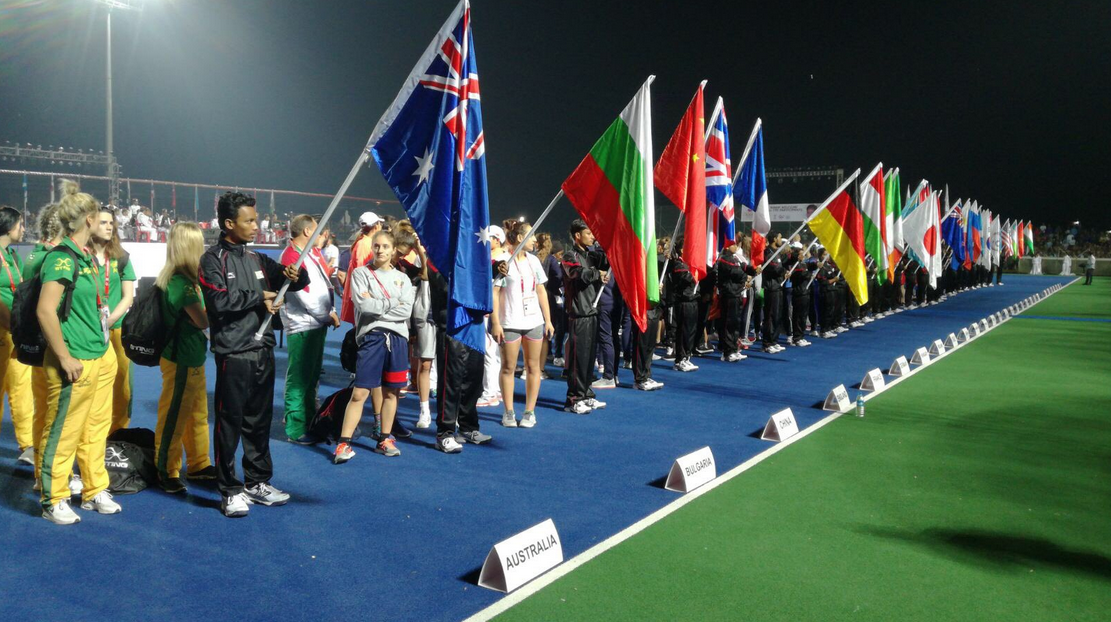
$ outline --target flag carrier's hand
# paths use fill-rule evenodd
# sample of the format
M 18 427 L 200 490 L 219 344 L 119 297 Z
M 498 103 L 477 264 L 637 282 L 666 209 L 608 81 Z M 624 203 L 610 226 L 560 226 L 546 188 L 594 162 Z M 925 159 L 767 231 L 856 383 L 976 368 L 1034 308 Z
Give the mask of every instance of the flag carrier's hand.
M 293 264 L 291 264 L 285 268 L 284 273 L 285 277 L 290 281 L 297 281 L 299 277 L 300 270 Z

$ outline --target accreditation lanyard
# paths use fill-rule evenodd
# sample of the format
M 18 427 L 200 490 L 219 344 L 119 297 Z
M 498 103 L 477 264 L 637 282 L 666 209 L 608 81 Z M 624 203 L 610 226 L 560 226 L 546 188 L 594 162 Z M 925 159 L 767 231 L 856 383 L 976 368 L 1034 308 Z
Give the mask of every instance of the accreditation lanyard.
M 101 325 L 103 343 L 107 344 L 109 341 L 109 331 L 108 318 L 110 313 L 105 303 L 102 299 L 99 289 L 99 275 L 100 277 L 99 265 L 95 254 L 86 247 L 83 251 L 94 259 L 90 262 L 93 275 L 94 289 L 96 296 L 96 302 Z M 105 274 L 105 291 L 104 298 L 108 299 L 110 282 L 109 279 L 110 267 L 106 267 Z
M 5 248 L 2 259 L 5 268 L 9 278 L 9 285 L 12 292 L 15 293 L 17 288 L 17 283 L 10 268 L 10 256 Z M 22 282 L 22 277 L 20 273 L 20 282 Z
M 376 270 L 368 268 L 368 270 L 374 278 L 378 284 L 381 290 L 385 296 L 387 300 L 391 299 L 390 295 L 376 274 Z
M 537 279 L 534 272 L 532 275 L 532 283 L 527 289 L 525 286 L 525 273 L 520 267 L 518 259 L 514 259 L 514 265 L 519 276 L 519 282 L 521 293 L 521 301 L 522 313 L 526 316 L 531 316 L 535 310 L 534 306 L 539 302 L 535 291 Z M 532 272 L 530 263 L 526 254 L 526 265 L 528 265 L 530 274 Z

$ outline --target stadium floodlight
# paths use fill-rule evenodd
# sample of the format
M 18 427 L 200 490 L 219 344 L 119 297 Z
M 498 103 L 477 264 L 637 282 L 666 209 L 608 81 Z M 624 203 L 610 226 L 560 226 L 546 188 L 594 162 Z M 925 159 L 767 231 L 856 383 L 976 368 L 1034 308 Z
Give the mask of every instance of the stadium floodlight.
M 141 11 L 146 0 L 93 0 L 98 4 L 104 5 L 108 8 L 106 20 L 106 150 L 108 157 L 109 197 L 109 203 L 117 205 L 119 196 L 119 176 L 117 168 L 114 164 L 112 89 L 111 16 L 113 9 L 128 11 Z

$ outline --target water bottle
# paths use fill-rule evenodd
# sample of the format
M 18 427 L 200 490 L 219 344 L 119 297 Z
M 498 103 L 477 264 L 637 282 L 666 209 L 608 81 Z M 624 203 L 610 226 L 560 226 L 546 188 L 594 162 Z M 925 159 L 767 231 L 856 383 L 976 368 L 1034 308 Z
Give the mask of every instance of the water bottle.
M 862 393 L 858 393 L 856 404 L 856 416 L 863 418 L 865 415 L 865 405 Z

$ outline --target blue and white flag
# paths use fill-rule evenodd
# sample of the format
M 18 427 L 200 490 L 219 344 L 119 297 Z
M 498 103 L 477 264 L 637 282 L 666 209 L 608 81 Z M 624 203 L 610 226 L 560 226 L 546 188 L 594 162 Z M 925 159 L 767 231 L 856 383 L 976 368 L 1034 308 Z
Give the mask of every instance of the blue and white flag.
M 485 351 L 484 315 L 492 312 L 492 284 L 487 187 L 478 73 L 470 22 L 469 1 L 462 0 L 416 64 L 399 93 L 376 126 L 366 147 L 399 199 L 422 242 L 434 267 L 447 279 L 449 289 L 448 334 L 474 350 Z

